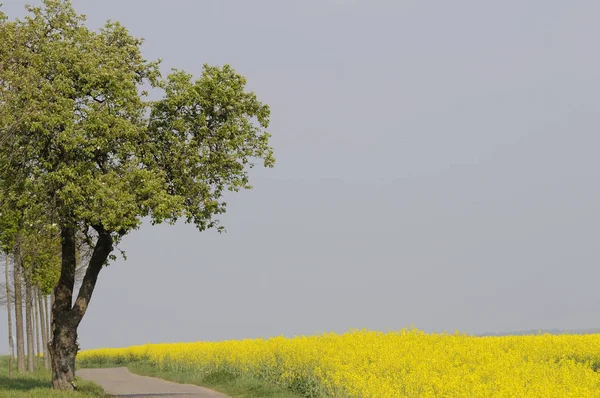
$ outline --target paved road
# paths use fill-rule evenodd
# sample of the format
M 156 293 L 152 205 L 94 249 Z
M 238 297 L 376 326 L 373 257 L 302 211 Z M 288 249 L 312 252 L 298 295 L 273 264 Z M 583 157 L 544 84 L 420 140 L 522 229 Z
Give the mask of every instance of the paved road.
M 92 381 L 102 386 L 106 392 L 120 398 L 140 398 L 144 397 L 177 398 L 229 398 L 225 395 L 205 388 L 192 385 L 181 384 L 150 377 L 136 375 L 132 373 L 125 367 L 119 368 L 95 369 L 81 369 L 77 371 L 76 375 L 84 379 Z

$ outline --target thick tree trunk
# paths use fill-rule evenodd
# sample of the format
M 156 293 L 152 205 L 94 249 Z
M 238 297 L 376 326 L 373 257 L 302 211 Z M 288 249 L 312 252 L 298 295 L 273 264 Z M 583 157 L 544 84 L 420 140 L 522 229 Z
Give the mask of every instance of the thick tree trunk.
M 77 328 L 68 321 L 62 322 L 60 317 L 57 317 L 56 326 L 54 332 L 53 339 L 49 347 L 51 354 L 52 378 L 52 388 L 62 390 L 74 390 L 73 382 L 75 375 L 75 360 L 78 349 L 77 342 Z
M 44 304 L 41 290 L 39 288 L 37 291 L 37 304 L 40 321 L 41 346 L 41 352 L 43 355 L 43 359 L 44 367 L 47 368 L 49 367 L 48 355 L 47 350 L 47 333 L 46 316 L 44 308 Z
M 21 266 L 18 254 L 14 256 L 13 270 L 14 278 L 14 282 L 13 286 L 15 291 L 15 314 L 17 349 L 17 368 L 20 373 L 24 373 L 26 369 L 25 362 L 25 349 L 23 323 L 23 304 L 22 289 Z
M 6 253 L 5 270 L 6 292 L 7 302 L 8 324 L 8 329 L 9 351 L 10 349 L 9 358 L 9 378 L 12 379 L 13 375 L 13 364 L 14 354 L 13 337 L 12 328 L 13 330 L 12 321 L 12 315 L 11 296 L 9 276 L 9 255 L 10 254 Z
M 25 304 L 26 322 L 27 348 L 27 352 L 28 372 L 35 372 L 35 354 L 34 345 L 35 347 L 34 339 L 35 337 L 33 329 L 33 315 L 32 306 L 33 302 L 32 297 L 32 287 L 30 283 L 29 276 L 26 276 L 26 282 L 25 286 L 26 292 L 26 300 Z
M 61 273 L 57 286 L 54 291 L 55 298 L 52 310 L 53 320 L 53 336 L 48 348 L 51 353 L 52 375 L 52 385 L 54 389 L 69 390 L 74 389 L 73 383 L 75 368 L 75 359 L 77 351 L 77 328 L 70 314 L 74 284 L 74 274 L 76 265 L 75 240 L 75 230 L 71 228 L 61 228 L 62 250 Z
M 52 309 L 53 319 L 53 335 L 52 340 L 49 344 L 49 349 L 51 353 L 52 373 L 52 385 L 54 389 L 67 390 L 72 390 L 75 373 L 75 359 L 78 351 L 77 336 L 77 329 L 88 307 L 100 271 L 112 250 L 112 238 L 110 234 L 99 227 L 94 227 L 98 233 L 98 238 L 77 298 L 72 306 L 74 284 L 75 280 L 76 258 L 75 229 L 67 227 L 61 228 L 62 250 L 61 274 L 57 285 L 54 291 L 54 304 Z

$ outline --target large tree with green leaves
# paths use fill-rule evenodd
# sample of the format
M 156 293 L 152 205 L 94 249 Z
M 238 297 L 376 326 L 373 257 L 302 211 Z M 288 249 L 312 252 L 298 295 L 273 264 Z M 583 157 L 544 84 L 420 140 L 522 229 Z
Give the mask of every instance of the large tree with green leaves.
M 214 227 L 220 228 L 218 215 L 225 212 L 224 192 L 249 188 L 248 170 L 256 159 L 269 168 L 275 163 L 268 139 L 269 109 L 245 88 L 246 79 L 228 66 L 219 67 L 205 66 L 198 80 L 180 70 L 162 79 L 157 63 L 145 60 L 140 51 L 142 40 L 134 37 L 120 23 L 108 22 L 98 32 L 87 29 L 84 16 L 76 14 L 68 0 L 44 0 L 42 7 L 28 7 L 29 15 L 23 20 L 10 21 L 0 16 L 0 101 L 0 182 L 8 207 L 19 208 L 30 218 L 38 218 L 58 229 L 61 240 L 61 261 L 59 281 L 54 290 L 52 340 L 48 343 L 51 356 L 54 389 L 71 389 L 77 350 L 77 329 L 88 307 L 100 271 L 113 256 L 113 247 L 123 236 L 136 229 L 147 216 L 153 223 L 174 222 L 180 219 L 193 223 L 201 230 Z M 75 273 L 79 232 L 93 250 L 79 292 L 74 298 Z M 162 98 L 151 102 L 144 90 L 161 90 Z

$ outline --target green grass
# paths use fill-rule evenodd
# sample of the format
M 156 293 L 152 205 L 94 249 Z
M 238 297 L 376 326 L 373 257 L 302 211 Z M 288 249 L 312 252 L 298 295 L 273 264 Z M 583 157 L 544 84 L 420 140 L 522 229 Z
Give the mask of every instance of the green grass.
M 20 374 L 14 370 L 12 379 L 9 378 L 8 364 L 9 362 L 8 357 L 0 357 L 0 397 L 5 398 L 64 398 L 91 397 L 108 397 L 100 386 L 90 382 L 76 379 L 76 384 L 78 387 L 78 392 L 62 392 L 51 390 L 51 373 L 45 369 L 41 369 L 32 374 L 28 373 Z
M 205 376 L 194 372 L 162 370 L 150 364 L 142 362 L 134 362 L 130 363 L 122 363 L 116 364 L 104 363 L 100 365 L 88 365 L 85 367 L 99 367 L 106 368 L 126 366 L 131 372 L 141 375 L 154 377 L 185 384 L 191 384 L 209 388 L 227 395 L 233 398 L 303 398 L 303 396 L 278 386 L 272 385 L 256 379 L 243 377 L 239 377 L 227 372 L 215 372 Z

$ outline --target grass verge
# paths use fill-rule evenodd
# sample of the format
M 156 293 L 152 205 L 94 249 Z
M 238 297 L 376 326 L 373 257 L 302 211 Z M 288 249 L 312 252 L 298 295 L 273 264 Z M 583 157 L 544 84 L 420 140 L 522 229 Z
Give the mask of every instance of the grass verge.
M 5 398 L 66 398 L 89 397 L 109 397 L 100 386 L 90 382 L 79 379 L 75 379 L 79 390 L 76 392 L 67 392 L 55 391 L 50 388 L 51 382 L 51 375 L 50 371 L 44 369 L 40 369 L 33 373 L 28 373 L 20 374 L 14 370 L 13 375 L 13 379 L 9 378 L 8 364 L 10 360 L 5 355 L 0 358 L 0 397 Z
M 191 384 L 209 388 L 227 395 L 233 398 L 303 398 L 303 396 L 278 386 L 272 385 L 256 379 L 244 377 L 239 377 L 227 372 L 214 372 L 205 376 L 194 372 L 186 371 L 181 371 L 163 370 L 156 367 L 151 364 L 143 362 L 131 362 L 125 363 L 113 364 L 109 363 L 84 365 L 87 368 L 98 368 L 127 367 L 131 372 L 139 375 L 155 377 L 162 379 L 185 384 Z

